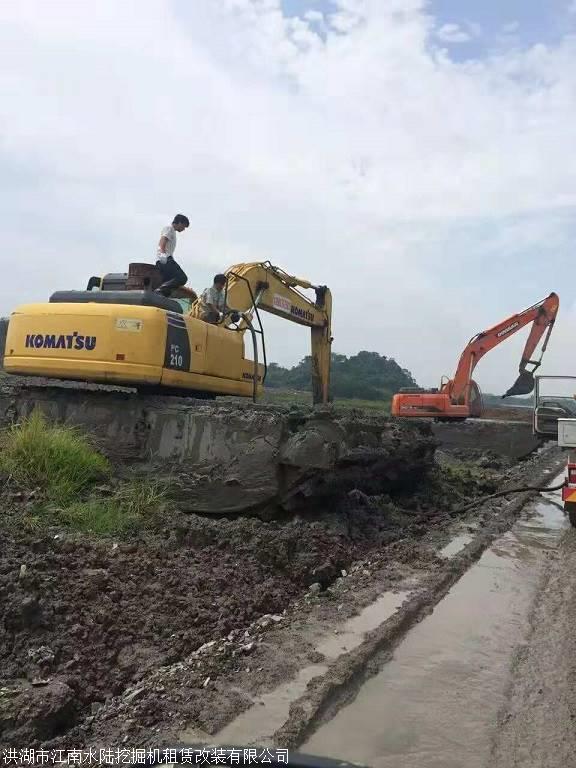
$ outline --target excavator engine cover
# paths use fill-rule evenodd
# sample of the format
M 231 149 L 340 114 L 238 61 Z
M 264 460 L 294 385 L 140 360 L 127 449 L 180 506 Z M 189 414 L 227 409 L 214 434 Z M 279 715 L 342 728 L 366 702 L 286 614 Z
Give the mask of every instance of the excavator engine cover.
M 512 386 L 502 397 L 502 399 L 513 396 L 530 394 L 534 388 L 534 378 L 533 373 L 526 371 L 522 371 L 516 381 Z
M 126 290 L 120 291 L 71 291 L 58 291 L 52 294 L 49 299 L 49 303 L 89 303 L 154 307 L 168 311 L 182 314 L 182 306 L 176 301 L 151 291 L 130 291 Z

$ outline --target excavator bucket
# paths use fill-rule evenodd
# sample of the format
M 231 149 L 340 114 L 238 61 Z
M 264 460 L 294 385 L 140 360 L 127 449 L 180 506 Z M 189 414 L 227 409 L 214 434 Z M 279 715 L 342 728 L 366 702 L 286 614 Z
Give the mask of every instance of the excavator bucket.
M 525 370 L 521 372 L 518 378 L 512 386 L 502 397 L 502 399 L 517 395 L 526 395 L 531 393 L 534 388 L 534 378 L 533 373 Z

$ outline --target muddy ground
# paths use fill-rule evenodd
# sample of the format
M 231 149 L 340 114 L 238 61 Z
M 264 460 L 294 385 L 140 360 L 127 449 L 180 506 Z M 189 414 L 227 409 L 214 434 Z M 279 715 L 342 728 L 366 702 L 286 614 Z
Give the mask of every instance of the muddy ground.
M 497 736 L 491 755 L 491 764 L 500 768 L 555 768 L 559 766 L 573 766 L 576 760 L 576 637 L 574 630 L 576 623 L 576 536 L 574 531 L 569 531 L 549 560 L 529 616 L 528 638 L 517 650 L 512 665 L 512 677 L 507 704 L 500 713 Z
M 532 422 L 533 414 L 531 407 L 519 407 L 502 405 L 500 406 L 490 406 L 485 408 L 481 417 L 485 419 L 506 420 L 513 421 Z
M 417 484 L 400 477 L 387 494 L 371 497 L 353 490 L 314 514 L 271 522 L 249 519 L 207 519 L 169 507 L 159 530 L 127 540 L 81 536 L 59 528 L 31 528 L 26 522 L 34 502 L 24 489 L 6 488 L 2 498 L 0 553 L 0 665 L 0 746 L 72 748 L 130 740 L 131 745 L 157 743 L 160 734 L 175 733 L 189 723 L 210 734 L 250 703 L 240 694 L 218 688 L 218 678 L 255 676 L 263 687 L 291 671 L 280 663 L 253 662 L 264 632 L 290 619 L 293 606 L 329 592 L 354 573 L 354 591 L 370 593 L 373 571 L 392 584 L 415 562 L 434 573 L 440 562 L 420 541 L 435 535 L 440 542 L 466 503 L 523 474 L 496 456 L 465 457 L 439 453 L 435 462 L 417 474 Z M 529 461 L 523 475 L 532 474 Z
M 92 742 L 91 723 L 101 705 L 163 666 L 176 664 L 207 642 L 227 637 L 228 645 L 221 655 L 186 680 L 189 694 L 177 714 L 183 722 L 201 719 L 208 694 L 206 680 L 251 653 L 241 639 L 248 625 L 264 616 L 279 616 L 311 588 L 323 592 L 356 563 L 371 557 L 384 558 L 404 539 L 402 558 L 418 557 L 412 545 L 431 529 L 442 529 L 451 519 L 451 512 L 465 501 L 494 490 L 504 466 L 492 457 L 491 466 L 470 470 L 434 464 L 412 476 L 397 476 L 388 494 L 371 497 L 354 491 L 314 514 L 267 523 L 252 519 L 208 519 L 169 508 L 158 530 L 126 540 L 83 536 L 58 528 L 35 528 L 25 523 L 35 503 L 26 490 L 6 485 L 2 495 L 0 554 L 0 603 L 3 609 L 0 630 L 0 744 L 7 745 L 78 747 Z M 147 740 L 147 729 L 172 715 L 169 692 L 161 690 L 139 708 L 131 727 L 140 742 Z

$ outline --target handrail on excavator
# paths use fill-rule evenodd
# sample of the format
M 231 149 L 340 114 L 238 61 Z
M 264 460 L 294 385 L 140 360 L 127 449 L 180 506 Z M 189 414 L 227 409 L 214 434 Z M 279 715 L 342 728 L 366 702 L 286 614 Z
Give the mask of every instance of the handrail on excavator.
M 233 265 L 226 272 L 226 304 L 242 315 L 242 321 L 233 329 L 242 332 L 248 329 L 247 319 L 255 315 L 258 322 L 258 328 L 251 327 L 251 332 L 264 337 L 259 311 L 264 311 L 311 329 L 312 387 L 313 402 L 317 404 L 329 402 L 332 333 L 331 329 L 332 299 L 330 290 L 325 286 L 315 285 L 308 280 L 291 275 L 267 261 Z M 314 302 L 297 288 L 314 290 L 316 295 Z M 200 302 L 196 300 L 191 309 L 192 314 L 198 317 L 200 313 Z M 225 327 L 231 327 L 230 316 L 224 319 Z M 265 347 L 263 347 L 264 364 L 267 369 Z

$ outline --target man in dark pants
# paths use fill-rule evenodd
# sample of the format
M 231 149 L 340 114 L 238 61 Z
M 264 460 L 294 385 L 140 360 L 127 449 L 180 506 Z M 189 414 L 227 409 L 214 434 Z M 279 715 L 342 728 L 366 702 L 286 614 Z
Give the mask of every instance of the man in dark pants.
M 173 290 L 185 285 L 187 281 L 187 276 L 181 268 L 176 262 L 173 257 L 177 241 L 177 232 L 183 232 L 189 225 L 189 220 L 184 214 L 177 214 L 174 218 L 172 224 L 163 228 L 158 245 L 156 265 L 160 272 L 163 283 L 156 290 L 164 296 L 170 296 Z

